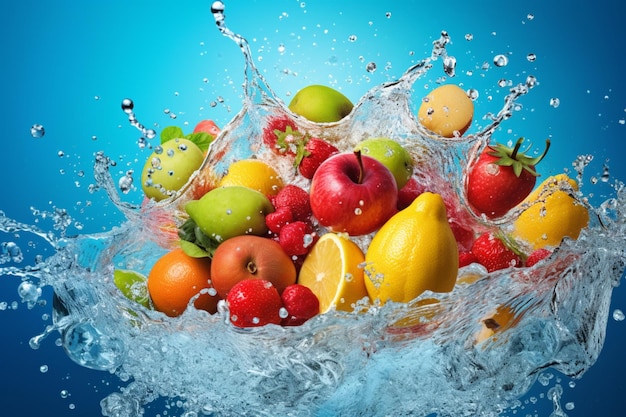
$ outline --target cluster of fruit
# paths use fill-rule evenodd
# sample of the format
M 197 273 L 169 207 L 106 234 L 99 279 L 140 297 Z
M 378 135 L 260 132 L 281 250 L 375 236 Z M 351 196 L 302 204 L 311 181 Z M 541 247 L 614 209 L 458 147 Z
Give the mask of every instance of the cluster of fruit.
M 115 283 L 130 298 L 172 316 L 180 315 L 192 301 L 196 308 L 215 313 L 221 300 L 227 304 L 231 323 L 241 328 L 268 324 L 299 325 L 314 316 L 335 309 L 350 311 L 373 302 L 409 302 L 425 291 L 448 292 L 455 286 L 459 268 L 477 262 L 489 272 L 510 267 L 529 267 L 548 256 L 564 237 L 575 239 L 588 222 L 587 209 L 574 198 L 576 183 L 564 175 L 549 178 L 532 193 L 538 175 L 534 168 L 550 148 L 535 158 L 521 152 L 522 138 L 513 147 L 489 143 L 466 167 L 465 190 L 466 208 L 458 197 L 420 183 L 415 174 L 418 161 L 393 138 L 369 137 L 348 152 L 300 130 L 292 118 L 284 116 L 269 117 L 263 130 L 263 143 L 275 157 L 289 159 L 309 189 L 285 182 L 274 167 L 260 158 L 240 160 L 232 164 L 211 190 L 184 205 L 189 219 L 179 227 L 180 247 L 159 258 L 146 279 L 128 271 L 116 271 Z M 159 201 L 178 192 L 203 162 L 206 149 L 219 131 L 213 122 L 203 120 L 189 136 L 175 129 L 162 132 L 162 143 L 147 160 L 141 181 L 146 196 Z M 473 103 L 464 91 L 455 85 L 443 85 L 430 92 L 423 100 L 416 117 L 423 126 L 441 138 L 461 137 L 473 122 Z M 297 92 L 289 106 L 292 112 L 315 123 L 337 122 L 348 115 L 354 107 L 348 98 L 330 87 L 314 85 Z M 518 215 L 501 225 L 488 221 L 502 218 L 515 209 Z M 368 247 L 362 249 L 353 238 L 368 235 Z

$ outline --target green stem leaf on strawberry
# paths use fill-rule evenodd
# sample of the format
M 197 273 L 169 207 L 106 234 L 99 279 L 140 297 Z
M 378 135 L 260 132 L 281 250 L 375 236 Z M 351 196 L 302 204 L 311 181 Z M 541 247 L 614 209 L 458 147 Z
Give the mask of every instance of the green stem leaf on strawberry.
M 536 182 L 537 173 L 535 167 L 546 155 L 550 146 L 550 141 L 546 139 L 546 146 L 544 152 L 536 157 L 531 157 L 519 151 L 524 139 L 520 137 L 513 148 L 500 144 L 488 145 L 468 171 L 466 183 L 466 194 L 468 202 L 477 213 L 492 219 L 501 217 L 527 197 L 534 187 Z
M 193 132 L 189 134 L 185 135 L 183 131 L 180 127 L 176 126 L 168 126 L 162 130 L 160 135 L 161 143 L 162 144 L 171 140 L 176 139 L 188 139 L 199 147 L 203 152 L 207 151 L 210 145 L 216 137 L 208 132 Z

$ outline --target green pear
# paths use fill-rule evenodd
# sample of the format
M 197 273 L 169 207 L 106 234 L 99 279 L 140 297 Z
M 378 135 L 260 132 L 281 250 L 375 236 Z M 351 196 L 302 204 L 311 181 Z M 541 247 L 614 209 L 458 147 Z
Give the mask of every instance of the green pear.
M 393 139 L 381 137 L 379 138 L 370 138 L 363 141 L 356 146 L 354 150 L 360 150 L 362 155 L 367 155 L 379 161 L 389 169 L 395 178 L 398 189 L 401 189 L 408 181 L 413 174 L 414 166 L 413 160 L 409 152 Z
M 289 104 L 289 109 L 293 112 L 306 118 L 311 121 L 319 123 L 337 122 L 349 114 L 353 108 L 353 104 L 348 98 L 338 91 L 326 86 L 320 85 L 310 85 L 298 91 Z
M 274 211 L 273 206 L 267 197 L 258 191 L 242 186 L 226 186 L 216 188 L 210 191 L 200 199 L 188 202 L 185 206 L 186 211 L 202 232 L 215 241 L 219 243 L 231 237 L 247 234 L 262 236 L 266 234 L 268 230 L 265 221 L 265 215 Z
M 143 191 L 147 197 L 159 201 L 169 197 L 182 188 L 187 182 L 192 173 L 196 171 L 201 165 L 204 159 L 204 154 L 196 144 L 189 140 L 180 138 L 168 140 L 155 149 L 146 162 L 143 169 L 141 178 Z

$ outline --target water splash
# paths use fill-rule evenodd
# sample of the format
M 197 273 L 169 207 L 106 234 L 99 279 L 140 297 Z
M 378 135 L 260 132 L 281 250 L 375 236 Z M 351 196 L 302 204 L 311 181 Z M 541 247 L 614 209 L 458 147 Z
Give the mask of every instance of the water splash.
M 314 124 L 291 113 L 273 93 L 255 67 L 246 40 L 226 27 L 224 3 L 217 1 L 211 7 L 219 31 L 239 45 L 245 59 L 244 106 L 215 140 L 201 169 L 176 198 L 141 207 L 122 202 L 118 191 L 125 191 L 110 175 L 111 160 L 102 152 L 96 154 L 94 170 L 97 184 L 128 220 L 112 232 L 68 238 L 66 232 L 72 221 L 64 210 L 34 214 L 54 220 L 53 233 L 13 221 L 0 213 L 0 231 L 6 234 L 29 233 L 40 237 L 55 250 L 51 257 L 33 266 L 20 266 L 11 242 L 6 243 L 6 261 L 0 267 L 0 274 L 22 277 L 19 294 L 26 305 L 36 304 L 42 287 L 53 287 L 53 324 L 31 339 L 30 346 L 37 349 L 49 335 L 59 331 L 66 354 L 81 366 L 115 373 L 127 386 L 101 400 L 104 416 L 141 416 L 144 406 L 161 396 L 180 398 L 182 409 L 191 416 L 288 415 L 346 416 L 363 415 L 466 415 L 495 416 L 515 403 L 537 379 L 543 384 L 548 366 L 573 377 L 581 376 L 595 362 L 603 345 L 612 289 L 618 284 L 626 262 L 626 195 L 622 184 L 615 183 L 615 195 L 595 209 L 591 225 L 577 241 L 565 241 L 554 255 L 532 268 L 505 270 L 489 274 L 477 266 L 462 269 L 455 291 L 445 294 L 427 293 L 407 305 L 389 303 L 357 314 L 334 312 L 316 317 L 300 327 L 286 328 L 275 326 L 241 330 L 228 325 L 224 308 L 214 315 L 191 308 L 175 320 L 140 306 L 120 295 L 112 281 L 114 267 L 145 273 L 173 241 L 163 223 L 180 221 L 181 206 L 200 190 L 214 186 L 212 173 L 223 173 L 233 160 L 254 156 L 275 165 L 286 182 L 298 183 L 291 165 L 274 155 L 262 144 L 262 127 L 276 115 L 290 117 L 299 128 L 334 143 L 341 149 L 350 149 L 367 136 L 390 136 L 402 143 L 417 159 L 442 161 L 435 166 L 421 167 L 416 175 L 426 184 L 442 191 L 450 198 L 462 193 L 462 170 L 501 125 L 512 116 L 517 100 L 538 84 L 533 75 L 511 88 L 499 112 L 481 132 L 461 138 L 439 138 L 424 130 L 410 111 L 413 85 L 440 59 L 452 71 L 446 46 L 451 40 L 445 31 L 433 44 L 432 55 L 409 68 L 399 80 L 379 85 L 365 94 L 348 117 L 338 123 Z M 513 313 L 512 324 L 484 342 L 477 338 L 493 311 L 504 308 Z M 144 127 L 135 119 L 133 100 L 123 100 L 122 109 L 144 137 Z M 580 182 L 592 157 L 583 155 L 573 163 Z M 562 388 L 553 387 L 549 394 L 559 414 Z M 366 247 L 367 237 L 358 242 Z

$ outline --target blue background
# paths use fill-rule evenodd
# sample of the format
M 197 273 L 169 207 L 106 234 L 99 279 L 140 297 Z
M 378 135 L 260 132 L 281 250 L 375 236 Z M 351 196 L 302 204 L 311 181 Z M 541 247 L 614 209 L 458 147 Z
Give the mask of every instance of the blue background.
M 27 223 L 35 222 L 30 207 L 48 211 L 63 207 L 84 227 L 69 229 L 73 233 L 93 233 L 110 229 L 124 220 L 102 191 L 91 194 L 93 153 L 102 149 L 118 163 L 112 174 L 118 179 L 130 168 L 138 174 L 148 153 L 135 144 L 141 134 L 129 124 L 119 105 L 124 97 L 133 98 L 138 121 L 157 130 L 175 123 L 189 132 L 198 120 L 209 117 L 223 127 L 241 107 L 242 57 L 236 45 L 219 34 L 210 13 L 210 1 L 162 1 L 52 2 L 28 0 L 6 4 L 0 16 L 2 63 L 0 67 L 2 136 L 0 209 L 12 218 Z M 523 135 L 540 144 L 550 136 L 554 145 L 541 170 L 546 176 L 563 171 L 580 153 L 596 156 L 587 173 L 598 176 L 607 160 L 614 178 L 626 179 L 626 168 L 619 158 L 626 134 L 626 103 L 621 63 L 626 32 L 623 18 L 626 7 L 613 0 L 556 2 L 536 1 L 507 2 L 450 0 L 446 2 L 406 1 L 231 1 L 226 2 L 227 25 L 249 39 L 255 62 L 278 96 L 287 101 L 298 88 L 311 83 L 333 84 L 356 102 L 372 86 L 400 76 L 405 69 L 430 53 L 432 42 L 445 29 L 453 39 L 448 51 L 458 60 L 456 83 L 479 90 L 474 130 L 487 123 L 479 115 L 500 110 L 505 89 L 498 89 L 495 82 L 502 77 L 522 83 L 528 74 L 535 75 L 541 84 L 520 100 L 523 107 L 495 136 L 502 142 Z M 3 336 L 0 343 L 0 415 L 41 416 L 100 416 L 99 400 L 119 387 L 115 377 L 75 366 L 55 344 L 53 334 L 37 351 L 28 347 L 28 340 L 49 325 L 50 293 L 44 293 L 48 305 L 28 310 L 24 304 L 0 312 L 0 326 Z M 567 388 L 568 378 L 561 380 L 565 390 L 561 403 L 574 402 L 575 409 L 566 411 L 569 416 L 623 416 L 626 365 L 622 355 L 626 341 L 626 324 L 609 319 L 607 341 L 598 363 L 572 388 Z M 532 393 L 539 401 L 518 412 L 549 416 L 553 406 L 540 395 L 548 389 L 537 386 Z M 18 301 L 16 277 L 0 277 L 0 302 Z M 624 288 L 615 289 L 612 308 L 626 309 Z M 417 83 L 416 90 L 444 75 L 439 67 Z M 496 69 L 492 60 L 496 54 L 508 54 L 510 65 Z M 47 129 L 44 138 L 30 137 L 30 127 L 37 122 Z M 43 250 L 42 244 L 30 249 L 25 242 L 26 263 Z M 167 405 L 160 401 L 149 408 L 146 415 L 162 414 Z M 126 201 L 141 202 L 141 192 L 136 190 L 123 197 Z M 378 69 L 372 74 L 365 71 L 366 63 L 376 61 Z M 548 105 L 553 96 L 561 100 L 558 109 Z M 537 54 L 536 62 L 526 60 L 529 53 Z M 62 399 L 60 390 L 68 390 L 71 396 Z M 42 221 L 39 226 L 48 230 L 52 226 Z M 488 70 L 480 69 L 483 62 L 491 64 Z

